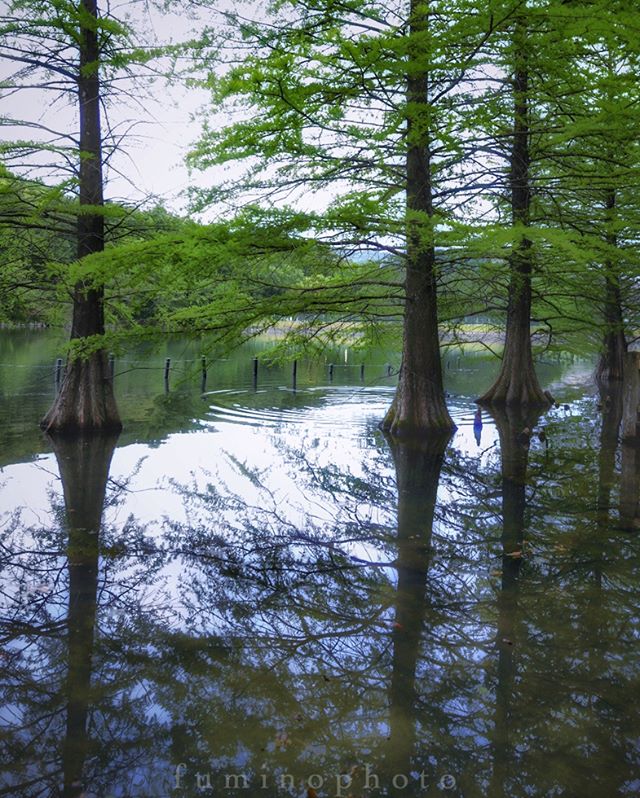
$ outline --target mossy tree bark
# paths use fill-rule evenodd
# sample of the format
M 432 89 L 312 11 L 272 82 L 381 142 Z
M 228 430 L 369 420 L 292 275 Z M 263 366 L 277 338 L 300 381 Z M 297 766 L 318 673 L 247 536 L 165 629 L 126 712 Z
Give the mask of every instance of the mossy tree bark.
M 603 313 L 605 328 L 602 345 L 602 350 L 596 370 L 596 381 L 623 380 L 625 355 L 627 351 L 627 343 L 625 333 L 618 271 L 612 261 L 608 260 L 605 266 L 605 292 Z M 608 224 L 612 222 L 615 213 L 616 199 L 616 193 L 614 189 L 609 189 L 605 201 L 605 207 Z M 611 229 L 607 234 L 606 239 L 609 246 L 613 247 L 617 246 L 617 236 Z
M 530 240 L 523 234 L 516 244 L 509 260 L 510 276 L 505 346 L 500 371 L 493 385 L 477 402 L 485 405 L 548 406 L 551 400 L 540 387 L 534 367 L 530 335 L 532 292 L 531 276 L 533 255 Z M 513 82 L 514 92 L 514 124 L 510 170 L 510 193 L 513 226 L 526 227 L 530 222 L 531 195 L 530 178 L 529 81 L 526 51 L 527 44 L 525 24 L 523 20 L 517 20 L 514 33 L 514 49 L 517 56 Z
M 431 174 L 430 136 L 427 122 L 429 111 L 429 75 L 425 72 L 408 74 L 406 94 L 407 106 L 406 204 L 407 239 L 403 341 L 403 353 L 396 396 L 380 427 L 395 437 L 423 436 L 427 434 L 453 430 L 455 426 L 447 410 L 443 386 L 438 326 L 435 246 L 433 238 L 433 194 Z M 411 60 L 425 57 L 418 49 L 424 46 L 424 34 L 428 29 L 428 4 L 411 1 L 409 36 L 417 42 L 409 47 Z
M 81 206 L 77 226 L 77 253 L 79 258 L 104 250 L 104 215 L 98 209 L 103 206 L 102 141 L 101 133 L 99 64 L 101 55 L 96 23 L 98 12 L 96 0 L 82 0 L 83 15 L 80 30 L 79 61 L 77 74 L 80 134 L 79 181 L 79 201 Z M 69 358 L 60 391 L 53 405 L 41 423 L 44 430 L 70 433 L 93 430 L 120 430 L 121 426 L 105 351 L 100 350 L 78 358 Z M 71 341 L 104 334 L 103 288 L 87 286 L 81 282 L 74 287 Z M 89 206 L 84 213 L 82 206 Z

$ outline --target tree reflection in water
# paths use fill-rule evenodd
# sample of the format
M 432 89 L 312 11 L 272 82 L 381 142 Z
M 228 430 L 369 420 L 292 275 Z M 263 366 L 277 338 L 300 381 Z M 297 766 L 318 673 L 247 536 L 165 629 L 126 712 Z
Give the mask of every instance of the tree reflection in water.
M 496 598 L 498 663 L 495 699 L 494 731 L 492 736 L 493 768 L 489 793 L 497 798 L 509 795 L 510 772 L 515 762 L 511 729 L 511 720 L 514 713 L 516 670 L 514 652 L 518 643 L 519 611 L 519 578 L 524 552 L 525 513 L 526 507 L 527 469 L 531 434 L 541 415 L 540 409 L 492 408 L 491 413 L 499 433 L 501 460 L 502 531 L 501 538 L 502 557 L 500 587 Z
M 17 796 L 74 796 L 104 794 L 122 769 L 133 773 L 135 760 L 149 743 L 150 722 L 146 714 L 144 696 L 139 695 L 140 668 L 132 654 L 140 654 L 137 625 L 141 615 L 139 602 L 158 562 L 151 543 L 131 521 L 117 529 L 105 529 L 101 523 L 104 504 L 115 505 L 126 486 L 113 486 L 107 491 L 109 467 L 118 436 L 97 435 L 77 438 L 54 437 L 52 441 L 64 494 L 64 507 L 53 497 L 52 517 L 57 526 L 22 528 L 17 518 L 3 530 L 2 551 L 4 609 L 0 625 L 3 649 L 2 698 L 1 775 L 5 793 Z M 149 556 L 144 570 L 132 562 L 143 552 Z M 154 618 L 154 608 L 148 606 L 142 628 Z
M 390 742 L 385 772 L 385 782 L 393 788 L 390 794 L 403 794 L 404 780 L 397 778 L 399 774 L 412 774 L 419 770 L 422 780 L 418 790 L 414 784 L 413 794 L 423 793 L 422 784 L 434 785 L 438 775 L 420 749 L 415 728 L 425 708 L 420 706 L 420 694 L 416 687 L 417 668 L 422 656 L 421 646 L 425 625 L 435 623 L 427 586 L 432 550 L 433 521 L 440 475 L 445 451 L 451 435 L 433 437 L 427 442 L 402 443 L 389 440 L 395 465 L 398 499 L 396 558 L 397 581 L 392 641 L 393 646 L 389 694 L 390 718 Z
M 68 585 L 67 639 L 68 655 L 67 673 L 63 688 L 66 699 L 66 726 L 62 752 L 63 798 L 74 798 L 83 792 L 83 770 L 89 747 L 87 723 L 91 696 L 91 682 L 97 602 L 100 529 L 110 463 L 118 436 L 95 436 L 91 438 L 54 438 L 53 444 L 63 486 L 67 533 Z
M 355 471 L 335 463 L 318 465 L 308 440 L 288 449 L 275 428 L 283 465 L 295 472 L 302 499 L 284 504 L 261 472 L 233 459 L 205 485 L 174 485 L 183 500 L 189 521 L 167 520 L 160 531 L 143 528 L 129 517 L 124 524 L 100 523 L 103 503 L 113 508 L 124 500 L 127 486 L 107 480 L 114 440 L 55 441 L 66 509 L 53 508 L 57 524 L 25 530 L 16 519 L 1 531 L 5 600 L 2 622 L 2 755 L 5 790 L 21 796 L 86 795 L 195 795 L 210 782 L 212 795 L 304 794 L 310 778 L 319 795 L 424 796 L 632 795 L 638 766 L 637 727 L 629 707 L 640 691 L 639 667 L 633 654 L 638 627 L 638 542 L 623 506 L 632 500 L 618 484 L 616 407 L 610 400 L 598 431 L 587 417 L 570 425 L 551 415 L 543 441 L 532 433 L 538 418 L 496 412 L 499 445 L 471 458 L 444 439 L 416 446 L 378 441 Z M 245 494 L 229 488 L 229 468 L 252 489 Z

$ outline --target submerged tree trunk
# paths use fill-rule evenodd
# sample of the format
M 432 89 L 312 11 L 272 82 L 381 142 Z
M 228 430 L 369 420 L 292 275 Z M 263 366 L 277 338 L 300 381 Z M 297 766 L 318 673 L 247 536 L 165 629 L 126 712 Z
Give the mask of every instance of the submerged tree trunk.
M 100 82 L 98 69 L 100 54 L 96 25 L 86 21 L 80 28 L 78 87 L 80 133 L 79 182 L 79 206 L 90 206 L 85 213 L 81 207 L 77 222 L 78 259 L 104 250 L 104 216 L 98 209 L 103 205 L 102 147 L 100 117 Z M 119 430 L 121 426 L 105 352 L 101 350 L 83 356 L 69 359 L 61 389 L 53 405 L 40 425 L 47 431 L 74 432 L 92 430 Z M 71 341 L 104 334 L 103 288 L 92 288 L 80 283 L 74 287 Z M 87 20 L 97 20 L 97 0 L 82 0 L 82 8 Z
M 426 72 L 409 75 L 407 79 L 407 114 L 406 201 L 407 241 L 403 343 L 403 354 L 396 396 L 380 427 L 395 437 L 419 436 L 434 432 L 452 431 L 455 427 L 446 407 L 443 386 L 438 327 L 435 250 L 432 225 L 433 210 L 431 174 L 430 138 L 426 120 L 429 110 L 429 80 Z M 425 5 L 412 0 L 410 37 L 427 31 L 428 21 Z M 413 58 L 425 57 L 422 52 L 411 52 Z
M 609 380 L 622 380 L 624 375 L 624 361 L 627 348 L 622 310 L 621 295 L 617 270 L 612 261 L 608 260 L 605 265 L 604 332 L 602 349 L 595 376 L 598 382 L 605 382 Z M 615 190 L 611 189 L 607 193 L 605 202 L 607 221 L 611 222 L 615 211 L 616 197 Z M 614 232 L 610 230 L 606 237 L 608 244 L 613 247 L 617 246 L 617 237 Z
M 509 261 L 510 277 L 505 347 L 500 371 L 496 380 L 490 389 L 478 399 L 479 404 L 543 407 L 551 403 L 550 397 L 540 387 L 534 368 L 530 335 L 532 288 L 531 283 L 532 259 L 531 243 L 524 234 L 515 246 Z M 526 31 L 522 21 L 517 21 L 514 36 L 516 55 L 516 68 L 514 78 L 514 125 L 510 175 L 512 218 L 513 225 L 517 227 L 529 226 L 531 201 L 530 178 L 529 122 L 529 78 L 526 60 Z

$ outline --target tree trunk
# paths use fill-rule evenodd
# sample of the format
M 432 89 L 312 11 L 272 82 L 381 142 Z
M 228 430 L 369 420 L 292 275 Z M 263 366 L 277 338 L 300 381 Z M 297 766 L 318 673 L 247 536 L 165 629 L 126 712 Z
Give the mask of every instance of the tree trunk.
M 382 429 L 397 437 L 421 436 L 435 432 L 452 431 L 455 427 L 446 407 L 443 385 L 438 328 L 435 250 L 433 236 L 433 212 L 431 172 L 430 137 L 425 121 L 429 112 L 429 82 L 427 72 L 407 76 L 407 126 L 406 195 L 407 241 L 403 343 L 403 354 L 396 396 L 381 425 Z M 428 19 L 425 4 L 411 0 L 410 38 L 427 31 Z M 424 57 L 422 42 L 411 46 L 410 59 Z
M 531 285 L 532 261 L 531 242 L 524 235 L 516 245 L 509 260 L 510 278 L 505 346 L 499 375 L 490 389 L 477 400 L 480 404 L 542 407 L 550 405 L 550 399 L 540 387 L 534 368 L 530 333 L 532 290 Z M 529 226 L 531 198 L 530 173 L 528 83 L 529 78 L 526 63 L 526 31 L 523 21 L 517 21 L 514 35 L 516 53 L 516 66 L 514 78 L 514 126 L 510 173 L 512 218 L 513 226 Z
M 605 285 L 604 316 L 605 330 L 603 338 L 602 350 L 595 375 L 597 382 L 605 382 L 611 380 L 622 380 L 624 375 L 624 361 L 627 350 L 627 343 L 625 335 L 621 298 L 617 269 L 610 260 L 605 265 Z M 615 190 L 610 189 L 607 193 L 605 202 L 607 221 L 611 223 L 615 211 L 616 197 Z M 611 229 L 606 235 L 607 243 L 611 246 L 617 246 L 617 236 Z
M 60 392 L 41 424 L 46 431 L 75 432 L 93 430 L 120 430 L 121 426 L 105 352 L 100 350 L 86 356 L 69 358 Z M 79 205 L 99 209 L 103 204 L 102 148 L 100 118 L 100 81 L 98 67 L 101 55 L 95 26 L 82 24 L 78 76 L 79 121 L 80 128 L 79 189 Z M 74 289 L 71 340 L 104 334 L 103 288 L 89 288 L 80 281 Z M 81 208 L 77 223 L 78 259 L 104 250 L 104 218 L 102 212 L 83 212 Z M 82 0 L 81 8 L 87 19 L 97 19 L 97 0 Z

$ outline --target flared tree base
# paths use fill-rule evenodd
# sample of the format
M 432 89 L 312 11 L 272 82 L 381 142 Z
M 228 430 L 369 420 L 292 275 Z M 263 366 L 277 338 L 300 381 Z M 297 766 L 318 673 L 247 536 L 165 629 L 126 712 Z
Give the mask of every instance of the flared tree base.
M 380 425 L 380 429 L 393 438 L 400 440 L 408 440 L 414 438 L 425 438 L 455 432 L 456 426 L 450 416 L 443 397 L 415 393 L 411 395 L 399 385 L 395 398 Z
M 485 406 L 508 407 L 547 408 L 553 404 L 554 399 L 550 392 L 542 390 L 532 365 L 527 369 L 519 370 L 514 374 L 503 366 L 497 379 L 488 391 L 475 401 L 479 404 Z
M 599 359 L 594 376 L 597 383 L 601 384 L 616 381 L 620 381 L 624 379 L 624 365 L 627 346 L 624 336 L 615 334 L 605 338 L 604 347 Z
M 47 432 L 69 435 L 91 432 L 120 432 L 122 425 L 113 393 L 113 387 L 105 352 L 96 352 L 85 359 L 68 362 L 66 373 L 59 393 L 53 405 L 41 422 L 41 428 Z

